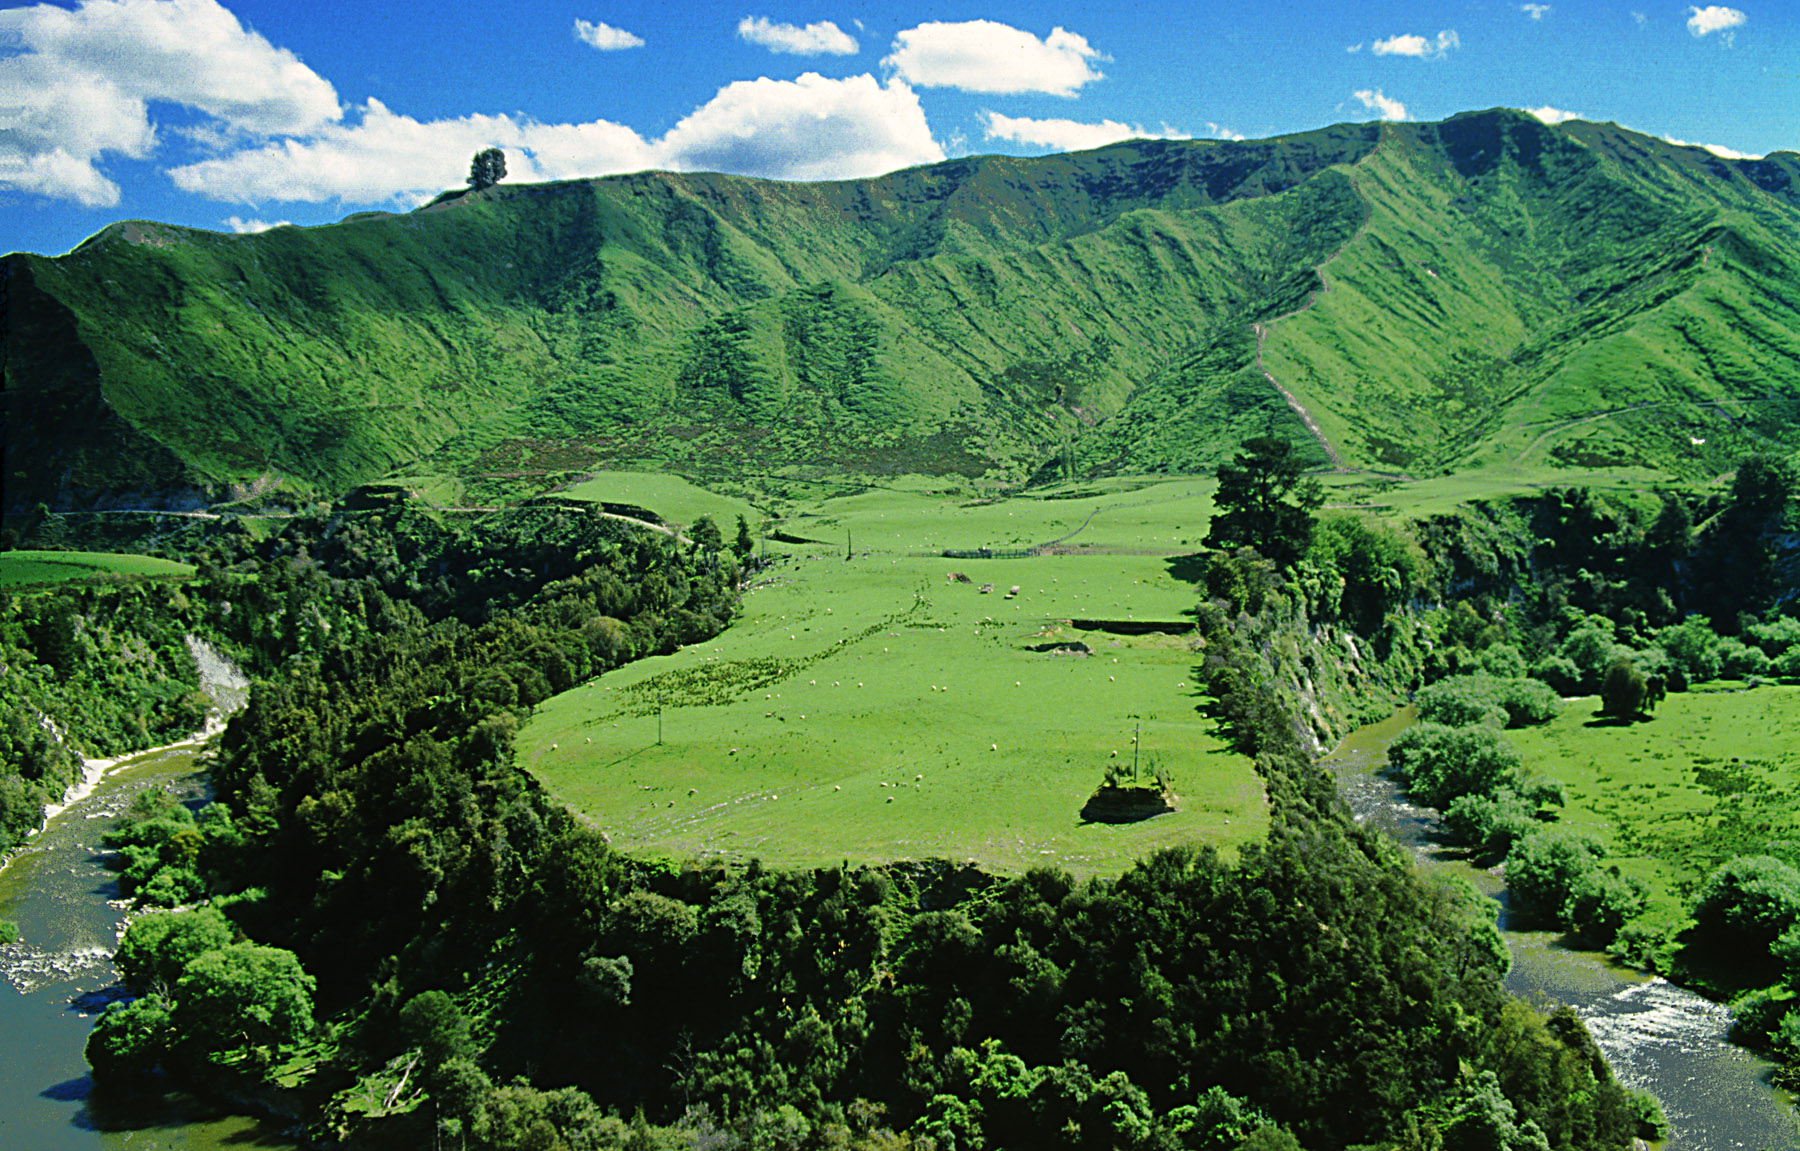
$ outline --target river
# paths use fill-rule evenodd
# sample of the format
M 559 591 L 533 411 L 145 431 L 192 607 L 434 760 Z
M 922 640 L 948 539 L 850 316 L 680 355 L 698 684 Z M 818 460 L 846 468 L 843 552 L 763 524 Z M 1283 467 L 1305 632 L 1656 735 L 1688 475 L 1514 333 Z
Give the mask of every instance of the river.
M 1408 803 L 1398 787 L 1382 775 L 1388 743 L 1412 722 L 1410 710 L 1352 733 L 1325 761 L 1357 819 L 1383 829 L 1414 854 L 1422 868 L 1458 874 L 1501 903 L 1501 927 L 1513 961 L 1506 988 L 1538 1004 L 1567 1003 L 1582 1017 L 1623 1084 L 1653 1093 L 1661 1102 L 1672 1127 L 1669 1151 L 1783 1151 L 1800 1146 L 1800 1122 L 1789 1100 L 1769 1085 L 1770 1065 L 1726 1041 L 1729 1014 L 1722 1006 L 1665 981 L 1610 963 L 1602 954 L 1562 948 L 1554 933 L 1513 930 L 1507 925 L 1504 888 L 1499 877 L 1442 852 L 1435 839 L 1436 813 Z
M 93 1017 L 117 991 L 111 956 L 126 917 L 112 874 L 101 863 L 100 833 L 145 789 L 166 788 L 189 800 L 202 794 L 198 762 L 211 743 L 198 740 L 129 757 L 107 769 L 84 796 L 80 792 L 0 870 L 0 917 L 19 923 L 21 942 L 0 949 L 0 1038 L 0 1148 L 40 1151 L 115 1151 L 163 1148 L 199 1151 L 244 1147 L 291 1148 L 297 1145 L 268 1123 L 223 1113 L 185 1096 L 108 1101 L 94 1097 L 82 1051 Z

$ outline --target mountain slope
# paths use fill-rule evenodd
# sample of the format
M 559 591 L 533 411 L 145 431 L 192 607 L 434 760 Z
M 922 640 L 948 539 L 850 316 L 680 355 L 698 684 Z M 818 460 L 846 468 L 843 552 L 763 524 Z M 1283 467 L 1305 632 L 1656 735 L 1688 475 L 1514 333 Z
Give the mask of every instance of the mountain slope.
M 117 224 L 62 258 L 5 257 L 7 509 L 213 499 L 272 484 L 305 495 L 421 465 L 468 472 L 575 468 L 644 456 L 724 469 L 805 464 L 862 472 L 1051 473 L 1205 469 L 1243 435 L 1271 430 L 1306 440 L 1301 407 L 1345 465 L 1424 472 L 1504 458 L 1573 465 L 1626 461 L 1676 471 L 1714 471 L 1745 445 L 1788 436 L 1800 383 L 1794 287 L 1800 274 L 1800 156 L 1731 162 L 1599 124 L 1548 125 L 1499 109 L 1433 124 L 1349 125 L 1265 141 L 1138 141 L 1065 157 L 964 159 L 865 181 L 796 185 L 704 174 L 654 173 L 452 195 L 408 215 L 361 214 L 336 225 L 235 237 L 147 223 Z

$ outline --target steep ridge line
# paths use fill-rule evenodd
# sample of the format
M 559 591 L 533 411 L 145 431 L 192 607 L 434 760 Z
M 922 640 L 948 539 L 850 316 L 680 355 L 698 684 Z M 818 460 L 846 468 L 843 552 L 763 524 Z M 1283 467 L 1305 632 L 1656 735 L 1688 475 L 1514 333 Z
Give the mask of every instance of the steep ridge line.
M 1338 258 L 1349 245 L 1366 230 L 1372 216 L 1372 205 L 1368 197 L 1364 195 L 1354 175 L 1345 175 L 1363 206 L 1365 215 L 1356 229 L 1314 269 L 1321 285 L 1309 293 L 1305 302 L 1291 311 L 1264 321 L 1253 322 L 1251 326 L 1256 338 L 1255 367 L 1284 399 L 1321 447 L 1335 470 L 1348 470 L 1341 456 L 1325 434 L 1316 419 L 1296 395 L 1282 384 L 1265 366 L 1263 352 L 1269 326 L 1302 313 L 1313 307 L 1320 295 L 1330 290 L 1330 283 L 1325 274 L 1326 267 Z M 1361 164 L 1377 153 L 1388 137 L 1385 125 L 1375 147 L 1357 163 Z

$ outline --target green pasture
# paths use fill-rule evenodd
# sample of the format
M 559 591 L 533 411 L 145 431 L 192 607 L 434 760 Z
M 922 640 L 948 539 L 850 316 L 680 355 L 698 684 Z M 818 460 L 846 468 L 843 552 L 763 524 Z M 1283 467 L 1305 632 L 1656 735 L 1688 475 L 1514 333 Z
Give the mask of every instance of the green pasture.
M 0 553 L 0 588 L 17 588 L 66 582 L 98 576 L 117 575 L 152 577 L 189 576 L 195 571 L 193 565 L 151 556 L 90 552 L 13 550 Z
M 601 503 L 623 503 L 653 510 L 667 522 L 687 527 L 703 515 L 710 515 L 729 541 L 735 528 L 736 517 L 742 514 L 754 529 L 760 515 L 755 507 L 743 500 L 709 491 L 675 474 L 628 471 L 605 471 L 561 493 L 567 497 Z
M 1656 708 L 1652 719 L 1623 727 L 1598 721 L 1598 698 L 1576 699 L 1550 724 L 1506 733 L 1533 772 L 1567 784 L 1568 805 L 1561 816 L 1563 824 L 1595 834 L 1609 849 L 1609 862 L 1649 883 L 1652 893 L 1651 922 L 1673 926 L 1684 919 L 1687 897 L 1713 868 L 1737 855 L 1772 854 L 1800 863 L 1800 792 L 1793 783 L 1800 774 L 1800 687 L 1766 684 L 1752 689 L 1717 683 L 1707 689 L 1670 694 Z
M 1204 534 L 1210 483 L 1178 482 L 1111 487 L 1077 499 L 976 503 L 928 493 L 875 489 L 818 502 L 780 521 L 780 529 L 823 544 L 780 545 L 781 557 L 746 594 L 741 619 L 713 642 L 622 669 L 543 704 L 519 737 L 521 759 L 555 792 L 629 850 L 675 858 L 715 856 L 797 865 L 928 857 L 970 859 L 1009 873 L 1047 862 L 1082 873 L 1115 872 L 1156 847 L 1195 839 L 1231 848 L 1266 831 L 1265 797 L 1248 761 L 1230 751 L 1201 714 L 1191 634 L 1124 635 L 1072 627 L 1068 620 L 1187 621 L 1196 591 L 1179 577 L 1181 542 Z M 1083 824 L 1078 813 L 1110 764 L 1130 765 L 1138 727 L 1140 772 L 1170 771 L 1181 810 L 1131 825 Z M 1045 541 L 1080 526 L 1098 508 L 1088 527 L 1100 548 L 1025 559 L 946 559 L 942 548 L 1007 547 Z

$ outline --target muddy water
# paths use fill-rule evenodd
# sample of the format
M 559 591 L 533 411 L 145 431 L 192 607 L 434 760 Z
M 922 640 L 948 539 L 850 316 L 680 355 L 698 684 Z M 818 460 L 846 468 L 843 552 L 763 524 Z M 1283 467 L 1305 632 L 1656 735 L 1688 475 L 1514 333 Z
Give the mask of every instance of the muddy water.
M 1725 1151 L 1800 1148 L 1800 1122 L 1790 1101 L 1768 1085 L 1770 1065 L 1727 1043 L 1728 1014 L 1723 1007 L 1674 985 L 1609 963 L 1602 954 L 1562 948 L 1553 933 L 1511 930 L 1507 922 L 1501 878 L 1443 852 L 1435 838 L 1436 812 L 1409 804 L 1397 787 L 1381 775 L 1388 743 L 1413 721 L 1409 710 L 1353 733 L 1325 760 L 1358 820 L 1382 828 L 1413 853 L 1422 868 L 1458 874 L 1501 903 L 1501 927 L 1514 963 L 1505 983 L 1510 991 L 1540 1004 L 1567 1003 L 1582 1017 L 1623 1083 L 1656 1095 L 1672 1125 L 1671 1151 Z
M 100 835 L 139 792 L 160 787 L 192 799 L 201 793 L 197 761 L 207 745 L 192 743 L 128 758 L 100 775 L 89 793 L 73 799 L 0 870 L 0 917 L 18 922 L 22 941 L 0 949 L 0 1147 L 38 1151 L 118 1151 L 168 1147 L 194 1151 L 247 1147 L 290 1148 L 296 1145 L 252 1119 L 222 1115 L 191 1099 L 111 1100 L 93 1095 L 83 1052 L 93 1017 L 117 991 L 111 955 L 125 919 L 112 874 L 101 865 Z

